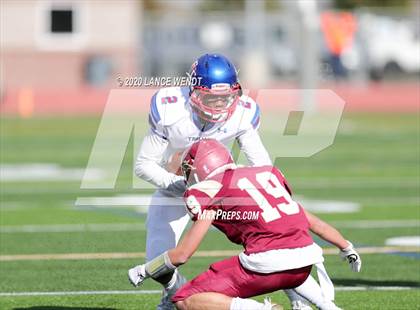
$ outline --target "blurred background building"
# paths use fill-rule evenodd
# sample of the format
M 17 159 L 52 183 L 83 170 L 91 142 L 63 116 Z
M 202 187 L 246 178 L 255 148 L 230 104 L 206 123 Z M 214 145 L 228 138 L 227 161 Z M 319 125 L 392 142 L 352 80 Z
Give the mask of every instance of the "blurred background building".
M 2 84 L 6 89 L 26 86 L 43 88 L 54 87 L 75 88 L 87 85 L 93 85 L 104 86 L 115 72 L 130 74 L 136 72 L 136 59 L 135 54 L 138 48 L 137 36 L 141 29 L 139 6 L 134 1 L 68 1 L 42 0 L 12 1 L 1 1 L 1 50 Z
M 187 1 L 173 1 L 170 5 L 165 1 L 145 1 L 143 48 L 144 52 L 142 71 L 147 75 L 159 75 L 163 73 L 182 73 L 188 69 L 192 59 L 206 51 L 219 51 L 228 55 L 246 67 L 247 56 L 255 50 L 259 51 L 261 56 L 258 62 L 267 66 L 269 80 L 291 80 L 296 79 L 299 67 L 303 40 L 305 19 L 314 18 L 313 26 L 316 44 L 310 52 L 317 55 L 319 78 L 327 80 L 345 76 L 350 79 L 370 78 L 376 80 L 387 78 L 394 79 L 399 72 L 406 77 L 410 74 L 416 77 L 420 71 L 419 1 L 353 1 L 349 0 L 313 1 L 309 0 L 299 1 L 201 1 Z M 331 54 L 341 57 L 341 68 L 337 71 L 335 63 L 331 58 Z
M 28 114 L 44 110 L 36 106 L 49 102 L 57 107 L 65 107 L 76 101 L 80 104 L 100 107 L 105 101 L 107 89 L 118 87 L 117 76 L 164 76 L 185 75 L 194 59 L 206 52 L 219 52 L 231 57 L 240 69 L 240 77 L 246 87 L 280 87 L 284 85 L 305 88 L 313 88 L 343 82 L 366 87 L 377 81 L 419 81 L 420 66 L 420 2 L 407 0 L 300 0 L 294 1 L 268 0 L 264 1 L 244 0 L 215 1 L 205 0 L 189 1 L 143 0 L 104 1 L 92 0 L 1 0 L 1 76 L 0 80 L 2 100 L 0 108 L 5 112 L 25 110 Z

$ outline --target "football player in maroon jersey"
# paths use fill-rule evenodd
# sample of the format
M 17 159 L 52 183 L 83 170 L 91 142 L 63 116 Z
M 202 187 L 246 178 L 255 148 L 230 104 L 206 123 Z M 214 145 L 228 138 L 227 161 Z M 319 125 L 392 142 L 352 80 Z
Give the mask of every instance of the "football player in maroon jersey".
M 346 257 L 352 268 L 359 272 L 361 265 L 360 257 L 349 242 L 335 229 L 303 209 L 301 205 L 292 199 L 290 187 L 281 172 L 273 166 L 251 167 L 237 167 L 228 151 L 220 142 L 210 139 L 194 143 L 184 156 L 182 163 L 182 170 L 189 187 L 184 196 L 187 209 L 195 223 L 176 247 L 164 253 L 146 264 L 137 266 L 129 270 L 129 279 L 136 287 L 149 277 L 156 278 L 173 271 L 176 267 L 186 263 L 198 247 L 211 225 L 223 232 L 229 240 L 244 247 L 244 251 L 238 255 L 212 264 L 209 269 L 179 289 L 172 299 L 178 309 L 277 309 L 268 301 L 261 303 L 248 298 L 254 296 L 269 293 L 277 290 L 294 288 L 297 293 L 315 304 L 320 309 L 338 309 L 330 299 L 324 297 L 317 284 L 314 289 L 308 289 L 314 280 L 310 275 L 312 265 L 323 262 L 322 249 L 313 242 L 309 229 L 315 232 L 341 249 L 341 255 Z

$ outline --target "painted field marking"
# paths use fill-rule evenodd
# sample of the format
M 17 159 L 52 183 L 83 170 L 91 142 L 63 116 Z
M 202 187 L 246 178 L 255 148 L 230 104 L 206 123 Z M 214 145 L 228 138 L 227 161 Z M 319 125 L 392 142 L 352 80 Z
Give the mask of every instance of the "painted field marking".
M 339 291 L 366 291 L 370 290 L 381 291 L 405 290 L 420 289 L 420 287 L 418 286 L 335 286 L 334 290 Z
M 345 178 L 347 179 L 339 178 L 336 179 L 332 178 L 316 178 L 312 179 L 300 180 L 296 179 L 293 183 L 294 187 L 305 188 L 350 188 L 354 189 L 363 188 L 403 188 L 410 187 L 410 188 L 419 186 L 419 182 L 418 178 L 414 177 L 410 177 L 397 179 L 389 178 L 361 177 L 363 178 Z
M 112 290 L 108 291 L 67 291 L 45 292 L 0 292 L 1 297 L 24 296 L 60 296 L 83 295 L 121 295 L 130 294 L 128 295 L 135 294 L 160 294 L 163 292 L 160 290 L 134 290 L 130 291 L 126 290 L 125 291 L 121 290 Z
M 152 195 L 117 195 L 119 196 L 103 197 L 78 197 L 75 203 L 75 206 L 107 207 L 130 206 L 150 206 L 152 202 Z M 152 205 L 174 205 L 174 198 L 161 197 L 154 200 Z M 178 205 L 185 206 L 183 201 L 180 197 Z
M 396 228 L 403 227 L 401 228 L 412 227 L 420 227 L 420 220 L 411 219 L 413 220 L 363 220 L 341 221 L 331 221 L 331 223 L 338 228 L 366 229 L 371 229 L 392 228 Z
M 42 254 L 28 254 L 6 255 L 0 255 L 0 261 L 16 261 L 39 260 L 80 260 L 103 259 L 120 259 L 143 258 L 145 257 L 145 252 L 115 252 L 113 253 L 76 253 Z M 398 252 L 403 253 L 420 252 L 420 247 L 413 246 L 409 247 L 389 246 L 384 247 L 362 247 L 357 249 L 358 253 L 363 254 L 385 254 Z M 212 250 L 208 251 L 199 251 L 194 254 L 194 257 L 222 257 L 238 255 L 241 251 L 239 250 Z M 334 255 L 338 254 L 338 249 L 334 248 L 323 248 L 323 255 Z
M 390 238 L 385 241 L 385 244 L 391 246 L 415 246 L 420 247 L 420 236 L 399 236 L 401 237 L 396 237 Z
M 51 225 L 34 225 L 12 226 L 4 226 L 0 227 L 0 233 L 50 233 L 73 232 L 85 232 L 89 231 L 96 232 L 123 231 L 132 231 L 145 230 L 145 223 L 109 223 L 107 224 L 73 224 Z
M 20 225 L 0 226 L 0 233 L 50 233 L 73 232 L 86 232 L 90 231 L 97 232 L 122 231 L 138 231 L 145 230 L 145 223 L 107 223 L 105 224 L 63 224 L 41 225 Z M 338 228 L 365 229 L 399 228 L 414 227 L 420 227 L 420 220 L 353 220 L 351 221 L 332 221 L 331 224 Z
M 333 200 L 319 200 L 302 198 L 302 199 L 297 198 L 297 200 L 303 205 L 306 210 L 317 213 L 354 213 L 360 211 L 361 207 L 359 203 L 343 201 Z
M 24 164 L 4 164 L 0 165 L 0 180 L 3 182 L 34 181 L 36 182 L 43 181 L 80 181 L 84 175 L 85 169 L 83 168 L 66 168 L 54 163 L 28 163 Z M 104 178 L 104 172 L 98 169 L 96 169 L 88 176 L 92 181 Z
M 86 295 L 142 295 L 157 294 L 161 294 L 161 290 L 110 290 L 108 291 L 67 291 L 45 292 L 0 292 L 0 297 L 6 297 L 29 296 L 63 296 Z M 416 286 L 336 286 L 335 289 L 337 291 L 367 291 L 371 290 L 380 291 L 393 291 L 408 290 L 419 289 L 420 287 Z

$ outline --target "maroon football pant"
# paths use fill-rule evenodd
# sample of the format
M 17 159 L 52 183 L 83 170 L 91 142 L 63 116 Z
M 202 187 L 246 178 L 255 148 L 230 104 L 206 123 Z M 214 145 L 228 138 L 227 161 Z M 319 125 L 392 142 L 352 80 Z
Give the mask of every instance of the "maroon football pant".
M 172 298 L 173 302 L 181 301 L 195 294 L 206 292 L 214 292 L 223 294 L 232 297 L 238 297 L 245 298 L 268 293 L 278 290 L 285 289 L 294 288 L 302 284 L 310 274 L 312 266 L 307 266 L 302 268 L 267 274 L 258 273 L 250 271 L 242 267 L 239 260 L 238 255 L 212 264 L 209 269 L 181 287 Z

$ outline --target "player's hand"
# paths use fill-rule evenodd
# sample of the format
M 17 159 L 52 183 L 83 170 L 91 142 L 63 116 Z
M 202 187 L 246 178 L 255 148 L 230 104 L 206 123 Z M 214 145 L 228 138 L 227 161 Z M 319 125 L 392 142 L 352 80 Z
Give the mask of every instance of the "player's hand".
M 183 152 L 176 152 L 176 153 L 172 155 L 167 164 L 165 169 L 169 172 L 173 173 L 179 176 L 182 176 L 181 164 Z
M 129 269 L 128 273 L 128 277 L 131 284 L 135 287 L 136 287 L 143 283 L 147 276 L 145 268 L 145 267 L 144 263 L 143 265 L 139 265 Z
M 356 251 L 354 248 L 352 243 L 348 241 L 349 245 L 349 246 L 344 249 L 340 250 L 340 256 L 343 260 L 347 260 L 350 266 L 350 269 L 354 272 L 360 272 L 362 264 L 362 262 L 360 256 Z
M 176 180 L 168 186 L 167 190 L 175 197 L 183 197 L 184 194 L 186 190 L 186 183 L 184 177 L 178 176 Z

